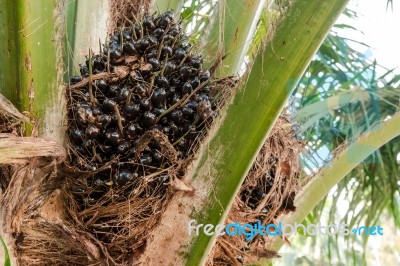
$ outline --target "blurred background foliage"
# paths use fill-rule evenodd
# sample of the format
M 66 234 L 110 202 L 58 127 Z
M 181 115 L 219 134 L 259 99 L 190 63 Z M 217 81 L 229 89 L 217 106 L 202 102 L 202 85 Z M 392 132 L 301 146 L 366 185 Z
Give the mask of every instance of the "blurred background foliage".
M 294 92 L 288 105 L 298 137 L 307 144 L 302 155 L 303 175 L 303 182 L 307 183 L 320 168 L 328 167 L 338 148 L 351 143 L 361 134 L 371 131 L 373 126 L 380 123 L 399 111 L 400 81 L 399 69 L 388 69 L 372 58 L 372 53 L 368 44 L 343 37 L 342 32 L 359 31 L 351 24 L 336 24 L 323 44 Z M 394 139 L 375 152 L 341 181 L 337 185 L 318 205 L 303 223 L 339 224 L 346 223 L 351 228 L 364 225 L 368 227 L 374 225 L 386 226 L 386 235 L 381 240 L 376 236 L 362 237 L 351 234 L 347 237 L 335 236 L 299 237 L 295 238 L 293 248 L 288 247 L 280 251 L 286 255 L 283 260 L 275 262 L 280 265 L 292 265 L 294 259 L 296 265 L 376 265 L 377 260 L 387 265 L 398 265 L 400 261 L 400 254 L 395 244 L 399 243 L 400 213 L 400 137 Z M 358 16 L 356 12 L 346 9 L 342 16 L 357 20 Z M 388 0 L 388 8 L 393 3 Z

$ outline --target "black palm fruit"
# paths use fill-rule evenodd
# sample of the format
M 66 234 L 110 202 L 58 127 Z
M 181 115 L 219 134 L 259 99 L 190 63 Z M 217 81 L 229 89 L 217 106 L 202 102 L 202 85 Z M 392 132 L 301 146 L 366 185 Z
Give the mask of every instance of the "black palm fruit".
M 111 168 L 107 174 L 101 173 L 95 175 L 92 184 L 98 187 L 111 186 L 124 186 L 143 175 L 154 173 L 158 169 L 171 166 L 171 161 L 163 151 L 160 140 L 154 139 L 144 147 L 140 145 L 143 135 L 150 131 L 154 134 L 164 134 L 167 139 L 179 153 L 182 158 L 190 154 L 192 146 L 205 129 L 204 122 L 214 118 L 216 107 L 211 92 L 213 88 L 212 77 L 207 69 L 202 69 L 202 56 L 194 53 L 178 21 L 174 17 L 173 12 L 167 12 L 158 16 L 145 15 L 142 21 L 136 21 L 131 27 L 123 28 L 109 37 L 102 54 L 94 54 L 80 68 L 81 76 L 70 77 L 70 84 L 84 84 L 80 87 L 73 89 L 68 95 L 68 113 L 69 119 L 68 132 L 71 145 L 70 160 L 81 170 L 99 169 L 109 162 Z M 116 75 L 116 70 L 127 71 L 126 75 Z M 92 87 L 88 84 L 90 75 L 97 78 L 92 80 Z M 93 76 L 102 73 L 100 77 Z

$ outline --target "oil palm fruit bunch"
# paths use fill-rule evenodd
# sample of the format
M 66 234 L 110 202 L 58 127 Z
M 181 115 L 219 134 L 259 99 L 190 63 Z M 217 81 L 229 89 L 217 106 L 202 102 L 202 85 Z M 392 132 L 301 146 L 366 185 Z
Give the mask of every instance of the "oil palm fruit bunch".
M 85 64 L 81 65 L 80 76 L 71 77 L 68 92 L 68 111 L 69 117 L 68 130 L 70 142 L 70 163 L 81 170 L 88 171 L 97 171 L 106 165 L 110 166 L 106 173 L 97 174 L 92 182 L 100 185 L 104 183 L 123 186 L 139 176 L 153 173 L 172 164 L 174 160 L 188 157 L 203 131 L 216 115 L 216 107 L 211 94 L 213 87 L 209 71 L 202 68 L 202 57 L 192 53 L 192 46 L 187 42 L 187 38 L 182 31 L 180 22 L 175 20 L 172 12 L 167 12 L 158 16 L 145 15 L 142 21 L 132 22 L 130 27 L 120 29 L 109 37 L 98 55 L 90 52 Z

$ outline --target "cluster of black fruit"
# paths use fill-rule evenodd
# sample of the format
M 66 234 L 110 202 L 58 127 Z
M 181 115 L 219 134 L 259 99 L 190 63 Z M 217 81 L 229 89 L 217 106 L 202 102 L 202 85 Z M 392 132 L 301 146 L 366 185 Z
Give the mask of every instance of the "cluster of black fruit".
M 202 60 L 200 56 L 194 56 L 179 23 L 175 21 L 172 12 L 167 12 L 157 17 L 148 15 L 140 22 L 132 23 L 131 27 L 122 29 L 109 37 L 100 54 L 91 54 L 80 70 L 81 76 L 70 77 L 69 104 L 69 136 L 71 144 L 71 164 L 83 170 L 95 170 L 109 162 L 112 164 L 111 172 L 99 180 L 93 182 L 122 185 L 141 175 L 157 171 L 168 165 L 169 161 L 161 151 L 160 143 L 156 139 L 151 141 L 143 150 L 137 151 L 141 135 L 154 129 L 164 134 L 182 159 L 189 154 L 192 146 L 204 128 L 215 115 L 215 107 L 211 98 L 212 85 L 209 71 L 202 69 Z

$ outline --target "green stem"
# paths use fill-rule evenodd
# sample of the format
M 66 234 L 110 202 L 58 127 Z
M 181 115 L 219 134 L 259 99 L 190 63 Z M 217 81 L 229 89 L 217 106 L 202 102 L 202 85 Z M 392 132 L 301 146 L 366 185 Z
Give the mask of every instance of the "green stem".
M 99 41 L 104 44 L 106 39 L 108 30 L 107 21 L 109 18 L 110 4 L 108 0 L 96 0 L 96 5 L 91 1 L 77 1 L 77 5 L 75 35 L 71 40 L 73 40 L 73 69 L 72 73 L 75 74 L 79 73 L 79 64 L 85 62 L 89 49 L 91 49 L 97 53 L 101 47 L 99 47 Z M 72 17 L 67 19 L 69 20 L 73 18 Z M 71 15 L 74 13 L 68 13 Z
M 54 108 L 59 107 L 60 94 L 63 74 L 62 63 L 62 50 L 61 45 L 63 37 L 62 28 L 60 24 L 61 2 L 54 0 L 44 0 L 39 3 L 21 0 L 16 1 L 8 0 L 1 0 L 2 14 L 0 20 L 7 28 L 2 27 L 2 38 L 6 37 L 0 44 L 1 55 L 3 60 L 1 68 L 0 84 L 2 84 L 2 93 L 14 103 L 20 110 L 29 112 L 32 118 L 38 119 L 40 134 L 56 136 L 62 123 L 61 114 L 61 108 Z M 56 120 L 48 118 L 59 115 Z M 9 52 L 8 56 L 4 56 L 4 51 Z M 28 132 L 32 129 L 27 124 Z
M 337 18 L 341 13 L 348 1 L 344 0 L 329 1 L 309 0 L 297 0 L 292 3 L 285 17 L 276 31 L 273 39 L 264 52 L 256 58 L 247 83 L 243 85 L 235 96 L 233 102 L 227 109 L 227 114 L 210 142 L 206 151 L 202 153 L 199 164 L 195 170 L 194 179 L 208 180 L 213 179 L 213 195 L 206 206 L 198 216 L 197 223 L 209 223 L 215 225 L 224 222 L 234 198 L 238 191 L 256 155 L 259 151 L 288 97 Z M 209 236 L 201 233 L 190 245 L 188 256 L 188 265 L 204 264 L 207 258 L 208 253 L 215 243 L 216 235 Z M 207 171 L 203 169 L 212 169 Z
M 211 32 L 207 38 L 207 44 L 205 47 L 205 65 L 209 65 L 213 64 L 215 59 L 219 60 L 226 55 L 226 57 L 220 65 L 216 74 L 220 77 L 224 77 L 233 75 L 237 75 L 243 62 L 244 58 L 247 53 L 258 22 L 262 11 L 265 5 L 266 0 L 250 0 L 246 1 L 240 0 L 224 0 L 217 3 L 217 10 L 214 21 L 210 25 Z
M 296 197 L 295 202 L 297 207 L 296 211 L 283 216 L 278 220 L 284 224 L 288 224 L 301 223 L 304 219 L 313 209 L 328 193 L 339 181 L 347 175 L 358 165 L 374 152 L 387 143 L 396 137 L 400 135 L 400 113 L 398 113 L 390 119 L 379 124 L 372 128 L 370 132 L 364 134 L 348 147 L 337 154 L 329 167 L 323 169 L 315 176 L 311 180 Z M 267 248 L 278 251 L 284 243 L 281 238 L 276 237 Z
M 66 1 L 65 5 L 65 10 L 66 32 L 64 44 L 65 49 L 64 56 L 64 61 L 67 66 L 67 71 L 65 75 L 65 81 L 68 81 L 68 78 L 74 74 L 74 63 L 74 57 L 73 59 L 75 48 L 74 50 L 75 43 L 76 25 L 76 21 L 78 4 L 77 0 Z
M 8 99 L 19 109 L 21 108 L 20 90 L 19 86 L 18 71 L 18 64 L 19 58 L 18 47 L 19 43 L 18 38 L 18 33 L 19 29 L 17 21 L 18 21 L 18 12 L 15 7 L 14 0 L 0 0 L 0 21 L 1 25 L 0 34 L 0 56 L 0 93 L 4 95 Z
M 3 247 L 4 256 L 4 260 L 3 265 L 6 266 L 11 266 L 11 263 L 8 251 L 7 246 L 2 237 L 0 235 L 0 241 Z

